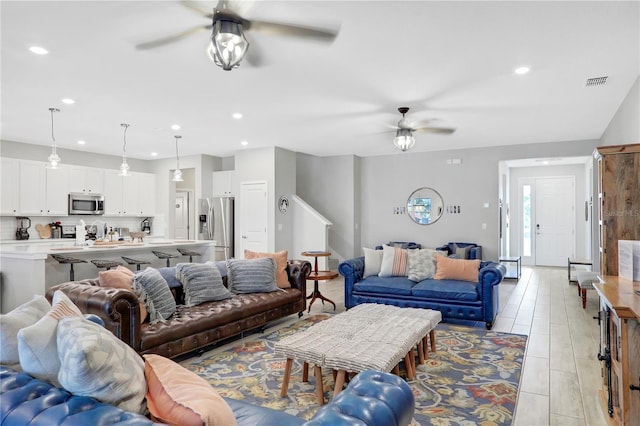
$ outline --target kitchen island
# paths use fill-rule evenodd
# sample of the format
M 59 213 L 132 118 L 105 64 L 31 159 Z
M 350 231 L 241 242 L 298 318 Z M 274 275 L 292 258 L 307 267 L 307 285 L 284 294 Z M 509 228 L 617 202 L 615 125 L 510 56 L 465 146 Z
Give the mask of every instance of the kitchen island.
M 60 254 L 85 260 L 87 263 L 74 264 L 75 280 L 97 277 L 99 269 L 89 261 L 96 259 L 120 261 L 131 270 L 135 270 L 135 265 L 128 265 L 122 260 L 122 256 L 148 261 L 150 265 L 143 266 L 161 267 L 166 266 L 166 260 L 159 259 L 151 252 L 154 250 L 177 254 L 178 258 L 172 259 L 171 266 L 181 262 L 188 262 L 188 257 L 180 256 L 176 248 L 187 248 L 201 253 L 201 256 L 194 258 L 194 262 L 214 261 L 216 241 L 174 240 L 149 238 L 142 243 L 119 242 L 107 245 L 75 246 L 75 240 L 56 239 L 34 242 L 25 241 L 5 243 L 0 244 L 0 271 L 2 275 L 1 304 L 0 312 L 5 313 L 30 300 L 36 294 L 44 295 L 50 287 L 68 281 L 70 266 L 66 264 L 60 264 L 49 255 Z

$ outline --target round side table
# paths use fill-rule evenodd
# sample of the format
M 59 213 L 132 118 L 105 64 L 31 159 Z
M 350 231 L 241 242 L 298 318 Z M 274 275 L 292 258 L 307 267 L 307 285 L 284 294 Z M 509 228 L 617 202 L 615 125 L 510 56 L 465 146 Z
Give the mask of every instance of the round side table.
M 321 281 L 331 280 L 338 277 L 338 273 L 330 270 L 320 271 L 318 267 L 318 257 L 327 257 L 331 255 L 331 252 L 315 251 L 306 251 L 301 253 L 301 256 L 314 257 L 314 268 L 306 280 L 314 280 L 314 289 L 312 294 L 306 297 L 311 300 L 308 309 L 308 313 L 316 299 L 320 299 L 324 303 L 326 301 L 332 304 L 335 312 L 336 305 L 333 301 L 323 296 L 319 290 L 319 286 L 318 282 Z

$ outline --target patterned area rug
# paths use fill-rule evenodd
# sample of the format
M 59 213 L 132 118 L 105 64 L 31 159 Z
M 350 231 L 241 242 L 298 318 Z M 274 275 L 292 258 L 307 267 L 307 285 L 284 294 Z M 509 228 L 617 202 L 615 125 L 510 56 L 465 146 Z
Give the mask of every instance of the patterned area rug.
M 422 365 L 417 364 L 417 376 L 410 384 L 416 399 L 416 410 L 413 424 L 442 426 L 457 425 L 508 425 L 512 423 L 527 336 L 493 332 L 482 329 L 441 323 L 436 329 L 437 351 L 429 354 L 429 359 Z M 291 326 L 281 328 L 268 334 L 256 335 L 225 349 L 215 349 L 200 356 L 181 361 L 182 366 L 204 377 L 221 395 L 280 410 L 305 419 L 310 419 L 318 408 L 314 392 L 315 380 L 310 370 L 309 383 L 301 382 L 301 364 L 294 361 L 287 398 L 281 398 L 279 394 L 286 360 L 275 356 L 273 346 L 280 338 L 307 328 L 313 324 L 328 318 L 329 314 L 319 314 L 304 319 Z M 323 383 L 327 401 L 333 389 L 333 380 L 331 372 L 323 372 Z

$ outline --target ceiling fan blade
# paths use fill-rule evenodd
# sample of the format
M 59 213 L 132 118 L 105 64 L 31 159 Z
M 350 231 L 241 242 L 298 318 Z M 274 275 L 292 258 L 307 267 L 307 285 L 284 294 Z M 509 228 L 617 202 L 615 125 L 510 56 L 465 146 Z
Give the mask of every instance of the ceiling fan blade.
M 170 36 L 143 43 L 138 44 L 134 47 L 139 50 L 146 50 L 154 48 L 179 41 L 192 35 L 202 30 L 211 30 L 213 25 L 207 25 L 205 26 L 200 26 L 192 28 Z
M 209 18 L 213 18 L 213 10 L 192 0 L 181 0 L 181 4 L 186 7 L 205 17 Z M 221 0 L 221 2 L 225 0 Z
M 294 25 L 287 24 L 252 20 L 245 27 L 246 30 L 258 31 L 263 33 L 270 34 L 309 38 L 327 42 L 331 42 L 337 37 L 339 30 L 337 29 L 318 28 Z
M 415 132 L 433 133 L 444 134 L 449 134 L 453 133 L 457 129 L 451 128 L 447 128 L 427 127 L 423 127 L 421 128 L 417 128 L 412 130 Z

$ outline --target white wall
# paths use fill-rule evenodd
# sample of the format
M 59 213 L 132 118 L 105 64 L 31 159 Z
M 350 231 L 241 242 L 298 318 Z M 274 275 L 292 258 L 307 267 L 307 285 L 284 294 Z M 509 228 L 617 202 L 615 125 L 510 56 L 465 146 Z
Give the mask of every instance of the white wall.
M 601 145 L 614 145 L 640 143 L 640 76 L 636 81 L 620 106 L 601 138 Z

